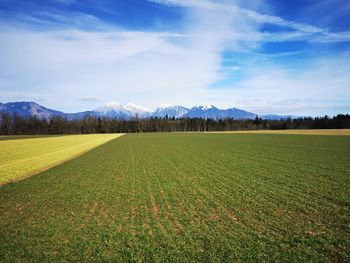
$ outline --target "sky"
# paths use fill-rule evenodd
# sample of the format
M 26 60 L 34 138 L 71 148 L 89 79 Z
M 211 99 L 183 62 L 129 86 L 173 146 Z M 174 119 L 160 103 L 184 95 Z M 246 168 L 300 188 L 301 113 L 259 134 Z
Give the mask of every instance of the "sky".
M 290 1 L 270 0 L 47 0 L 0 0 L 0 102 L 19 101 L 34 101 L 44 106 L 67 112 L 74 112 L 94 109 L 112 100 L 124 104 L 132 102 L 154 110 L 159 104 L 174 104 L 188 107 L 211 104 L 221 108 L 237 107 L 259 114 L 275 113 L 308 116 L 334 115 L 340 113 L 350 113 L 350 0 L 296 0 Z

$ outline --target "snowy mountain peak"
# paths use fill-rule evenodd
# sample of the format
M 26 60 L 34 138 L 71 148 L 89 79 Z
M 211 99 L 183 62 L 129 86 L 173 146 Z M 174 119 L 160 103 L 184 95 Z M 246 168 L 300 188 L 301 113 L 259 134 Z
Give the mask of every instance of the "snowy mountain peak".
M 203 110 L 216 109 L 216 107 L 215 106 L 210 104 L 211 105 L 207 105 L 201 106 Z
M 115 118 L 128 119 L 136 117 L 148 117 L 151 111 L 148 109 L 130 102 L 124 106 L 117 102 L 113 102 L 113 101 L 105 104 L 101 107 L 95 110 L 94 112 L 99 116 L 101 115 L 106 117 Z
M 177 118 L 183 117 L 188 111 L 188 109 L 184 107 L 170 104 L 161 104 L 152 114 L 153 117 L 166 117 L 166 116 L 170 118 L 174 117 Z
M 206 105 L 198 105 L 193 108 L 195 108 L 203 110 L 216 109 L 217 109 L 214 105 L 210 104 Z
M 158 108 L 160 109 L 173 108 L 176 106 L 172 104 L 160 104 Z
M 147 108 L 139 105 L 137 105 L 131 102 L 130 102 L 124 106 L 124 108 L 132 112 L 137 113 L 148 113 L 152 111 Z
M 123 106 L 120 103 L 112 101 L 106 103 L 101 107 L 100 107 L 93 111 L 95 112 L 99 115 L 104 115 L 108 117 L 123 117 L 126 115 L 125 112 L 126 111 Z
M 153 113 L 146 108 L 133 103 L 129 103 L 124 106 L 117 102 L 112 101 L 105 104 L 101 107 L 95 110 L 75 113 L 64 113 L 46 108 L 34 102 L 18 102 L 0 103 L 0 113 L 7 113 L 13 116 L 15 114 L 24 118 L 34 117 L 48 120 L 53 117 L 67 118 L 68 120 L 83 119 L 90 116 L 96 117 L 107 118 L 122 119 L 126 120 L 136 118 L 186 118 L 223 119 L 227 118 L 242 119 L 253 119 L 258 115 L 237 108 L 219 109 L 212 105 L 203 105 L 194 107 L 190 109 L 185 107 L 168 104 L 161 104 Z M 277 119 L 296 118 L 296 116 L 270 115 L 260 115 L 261 118 L 266 119 Z
M 122 104 L 118 103 L 120 102 L 111 101 L 106 103 L 101 107 L 106 108 L 108 108 L 112 110 L 114 109 L 115 110 L 121 110 L 119 109 L 123 108 Z

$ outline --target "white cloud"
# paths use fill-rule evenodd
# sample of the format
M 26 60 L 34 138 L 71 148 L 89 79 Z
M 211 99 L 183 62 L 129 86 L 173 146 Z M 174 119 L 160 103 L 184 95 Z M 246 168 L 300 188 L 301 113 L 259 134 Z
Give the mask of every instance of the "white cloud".
M 321 42 L 325 43 L 330 42 L 349 42 L 350 40 L 350 32 L 348 31 L 349 32 L 332 33 L 328 33 L 328 32 L 321 36 L 319 36 L 313 39 L 312 40 L 316 42 Z
M 161 4 L 193 8 L 203 9 L 213 11 L 227 12 L 228 13 L 235 14 L 239 13 L 247 18 L 251 19 L 258 23 L 263 23 L 272 24 L 297 30 L 302 32 L 315 33 L 323 32 L 324 30 L 315 26 L 304 23 L 299 23 L 292 21 L 286 20 L 280 17 L 263 14 L 261 14 L 252 10 L 241 8 L 237 5 L 237 1 L 220 1 L 198 0 L 148 0 L 154 2 Z
M 289 32 L 291 31 L 269 33 L 267 32 L 262 34 L 257 31 L 251 32 L 248 37 L 250 41 L 280 42 L 285 41 L 292 41 L 301 40 L 317 42 L 339 42 L 350 41 L 350 32 L 340 32 L 334 33 L 322 28 L 313 25 L 287 20 L 280 17 L 264 14 L 248 9 L 240 7 L 237 3 L 237 1 L 220 1 L 198 0 L 149 0 L 149 1 L 172 6 L 176 6 L 220 12 L 222 14 L 229 14 L 236 17 L 239 16 L 247 21 L 250 20 L 250 23 L 256 22 L 257 26 L 264 24 L 270 24 L 295 31 Z M 247 39 L 247 35 L 241 35 L 241 40 Z
M 138 104 L 147 101 L 153 106 L 159 102 L 160 97 L 171 99 L 179 98 L 179 102 L 184 102 L 187 95 L 192 98 L 199 93 L 199 89 L 218 79 L 216 71 L 220 63 L 220 57 L 218 53 L 209 51 L 211 44 L 204 49 L 198 43 L 194 44 L 190 38 L 187 44 L 175 44 L 173 39 L 187 37 L 165 32 L 153 33 L 125 31 L 105 32 L 86 32 L 75 30 L 62 31 L 38 32 L 8 28 L 1 28 L 0 55 L 2 59 L 0 63 L 0 77 L 3 83 L 11 83 L 13 93 L 28 89 L 46 94 L 48 100 L 60 101 L 59 98 L 65 98 L 66 104 L 76 104 L 76 99 L 85 94 L 92 94 L 104 100 L 116 99 L 124 103 L 135 98 L 139 98 Z M 1 90 L 9 89 L 5 86 L 0 86 Z
M 30 28 L 30 26 L 34 25 L 38 26 L 43 29 L 54 29 L 59 30 L 75 28 L 83 29 L 96 30 L 100 30 L 102 31 L 110 29 L 110 26 L 102 22 L 100 19 L 93 15 L 80 12 L 64 13 L 63 13 L 44 10 L 40 11 L 33 12 L 29 14 L 25 13 L 20 13 L 15 15 L 15 21 L 11 21 L 11 24 L 15 25 L 21 28 Z
M 10 97 L 14 94 L 40 94 L 50 106 L 65 111 L 74 111 L 99 107 L 100 102 L 116 100 L 124 104 L 130 101 L 152 108 L 163 102 L 191 106 L 198 104 L 215 104 L 222 107 L 236 106 L 261 113 L 265 109 L 271 112 L 282 113 L 307 114 L 325 106 L 323 98 L 330 98 L 334 101 L 350 96 L 347 86 L 350 81 L 348 71 L 349 63 L 340 57 L 311 63 L 305 72 L 292 72 L 273 63 L 268 56 L 261 60 L 255 57 L 244 65 L 222 67 L 222 55 L 224 51 L 230 50 L 249 53 L 266 41 L 280 42 L 305 39 L 312 41 L 344 41 L 346 33 L 330 33 L 311 25 L 289 21 L 276 17 L 241 8 L 233 2 L 223 1 L 217 2 L 206 0 L 153 0 L 158 3 L 185 7 L 185 23 L 183 32 L 143 32 L 107 27 L 98 19 L 86 18 L 102 31 L 84 31 L 75 27 L 83 18 L 79 15 L 67 19 L 74 22 L 75 29 L 64 28 L 50 31 L 39 31 L 26 27 L 19 26 L 13 27 L 0 25 L 0 89 L 3 97 Z M 245 78 L 234 85 L 219 90 L 208 88 L 214 83 L 244 72 Z M 276 33 L 260 32 L 260 25 L 268 23 L 294 30 Z M 60 14 L 41 13 L 39 17 L 69 24 Z M 293 105 L 286 105 L 285 101 L 293 99 L 300 102 Z M 86 108 L 88 99 L 92 103 Z M 315 99 L 311 103 L 309 97 Z
M 309 62 L 309 64 L 301 70 L 294 70 L 278 65 L 272 64 L 263 60 L 258 60 L 254 63 L 250 63 L 250 69 L 246 69 L 247 78 L 231 88 L 226 88 L 219 90 L 212 90 L 208 97 L 213 96 L 216 91 L 221 94 L 218 103 L 225 103 L 225 106 L 234 105 L 245 108 L 256 113 L 277 113 L 303 115 L 307 114 L 317 116 L 322 112 L 326 114 L 346 113 L 350 112 L 350 96 L 349 92 L 350 74 L 350 64 L 347 58 L 350 56 L 349 51 L 341 54 L 319 58 Z M 230 98 L 229 102 L 224 99 Z
M 101 100 L 117 100 L 123 103 L 132 100 L 139 104 L 147 102 L 147 106 L 153 107 L 162 102 L 166 101 L 178 104 L 191 105 L 196 99 L 200 100 L 204 88 L 221 79 L 224 75 L 221 71 L 221 53 L 226 48 L 234 48 L 240 45 L 236 39 L 238 35 L 249 31 L 249 25 L 239 16 L 228 13 L 222 14 L 221 10 L 211 11 L 194 9 L 187 14 L 189 23 L 186 27 L 185 34 L 166 32 L 140 32 L 120 30 L 112 30 L 101 32 L 86 32 L 79 30 L 41 31 L 40 32 L 14 28 L 2 27 L 0 33 L 2 40 L 0 44 L 0 56 L 4 59 L 0 62 L 1 78 L 10 82 L 15 89 L 23 89 L 23 85 L 30 86 L 35 91 L 41 90 L 50 96 L 55 94 L 54 98 L 64 98 L 68 92 L 71 98 L 80 98 L 82 94 L 86 93 L 101 97 Z M 237 25 L 237 30 L 233 30 L 232 24 Z
M 248 17 L 259 23 L 262 23 L 271 24 L 296 30 L 301 32 L 310 33 L 317 33 L 324 32 L 324 30 L 315 26 L 304 23 L 299 23 L 292 21 L 286 20 L 280 17 L 263 14 L 258 13 L 250 10 L 245 9 L 241 9 L 241 12 Z

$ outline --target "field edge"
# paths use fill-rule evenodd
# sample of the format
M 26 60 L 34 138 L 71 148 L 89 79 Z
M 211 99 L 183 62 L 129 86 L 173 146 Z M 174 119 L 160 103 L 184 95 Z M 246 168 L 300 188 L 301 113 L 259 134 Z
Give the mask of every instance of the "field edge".
M 41 173 L 49 170 L 50 169 L 58 166 L 65 163 L 77 158 L 95 149 L 108 143 L 112 141 L 120 138 L 126 134 L 124 133 L 120 133 L 118 137 L 112 139 L 97 145 L 89 149 L 83 151 L 70 157 L 53 164 L 46 166 L 31 172 L 22 176 L 17 177 L 4 182 L 0 182 L 0 187 L 1 187 L 7 184 L 16 183 L 27 179 L 31 177 Z

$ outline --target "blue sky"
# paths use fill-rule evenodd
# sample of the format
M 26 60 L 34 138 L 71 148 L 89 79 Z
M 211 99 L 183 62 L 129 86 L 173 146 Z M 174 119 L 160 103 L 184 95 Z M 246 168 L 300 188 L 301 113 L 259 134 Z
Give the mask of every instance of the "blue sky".
M 274 113 L 318 116 L 350 112 L 350 5 L 349 0 L 297 0 L 291 1 L 269 0 L 109 0 L 40 0 L 34 1 L 0 0 L 0 102 L 33 100 L 45 106 L 68 112 L 93 109 L 109 101 L 117 101 L 124 104 L 133 102 L 152 109 L 163 103 L 182 105 L 188 107 L 201 104 L 213 104 L 220 108 L 237 107 L 257 113 Z

